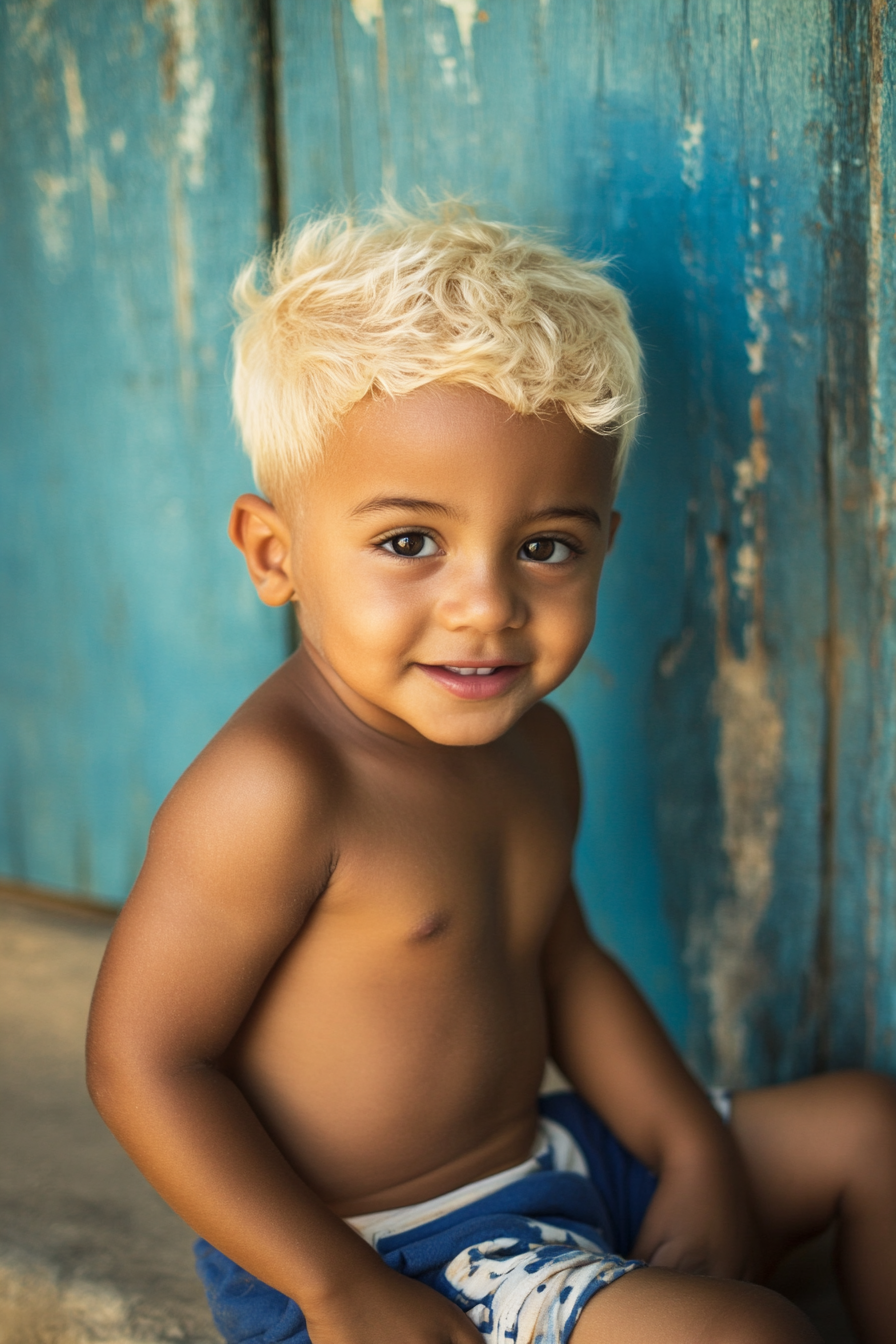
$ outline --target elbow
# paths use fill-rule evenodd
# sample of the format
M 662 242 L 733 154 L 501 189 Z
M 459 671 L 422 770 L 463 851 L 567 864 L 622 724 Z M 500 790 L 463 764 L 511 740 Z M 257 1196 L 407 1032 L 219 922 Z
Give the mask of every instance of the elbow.
M 119 1131 L 121 1119 L 134 1109 L 135 1099 L 145 1092 L 148 1081 L 145 1060 L 141 1061 L 141 1052 L 120 1025 L 109 1025 L 95 1014 L 91 1019 L 88 1031 L 85 1056 L 85 1079 L 88 1093 L 99 1114 L 114 1133 Z
M 127 1070 L 120 1051 L 116 1051 L 99 1033 L 92 1029 L 88 1036 L 85 1061 L 85 1079 L 88 1093 L 98 1112 L 110 1127 L 114 1129 L 114 1114 L 127 1086 L 126 1081 Z

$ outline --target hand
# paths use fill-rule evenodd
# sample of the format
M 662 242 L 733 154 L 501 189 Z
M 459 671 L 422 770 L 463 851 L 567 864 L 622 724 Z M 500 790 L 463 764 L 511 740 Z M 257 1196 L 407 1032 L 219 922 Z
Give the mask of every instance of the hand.
M 745 1178 L 736 1155 L 722 1152 L 710 1159 L 694 1160 L 664 1167 L 656 1192 L 648 1208 L 632 1253 L 633 1258 L 642 1259 L 652 1266 L 717 1277 L 740 1279 L 753 1279 L 759 1265 L 758 1233 Z
M 374 1272 L 355 1277 L 315 1311 L 306 1311 L 306 1324 L 313 1344 L 482 1344 L 482 1335 L 463 1312 L 445 1297 L 418 1281 L 405 1277 L 381 1264 Z

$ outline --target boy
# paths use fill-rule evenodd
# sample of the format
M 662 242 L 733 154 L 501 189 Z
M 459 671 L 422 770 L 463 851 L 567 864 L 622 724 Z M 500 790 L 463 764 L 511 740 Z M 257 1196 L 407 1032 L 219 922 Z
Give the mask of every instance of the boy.
M 146 861 L 109 946 L 96 991 L 89 1042 L 90 1091 L 108 1124 L 169 1203 L 201 1234 L 198 1266 L 225 1339 L 271 1344 L 597 1343 L 804 1344 L 817 1336 L 795 1308 L 757 1284 L 788 1247 L 838 1221 L 840 1274 L 862 1341 L 896 1339 L 896 1098 L 888 1080 L 848 1074 L 735 1096 L 728 1126 L 688 1074 L 625 973 L 589 939 L 569 881 L 580 793 L 571 735 L 543 698 L 570 673 L 591 639 L 600 572 L 620 519 L 612 507 L 639 403 L 639 353 L 624 300 L 595 263 L 575 261 L 544 242 L 451 208 L 425 217 L 385 210 L 368 224 L 322 218 L 279 245 L 263 293 L 244 272 L 235 291 L 245 317 L 236 339 L 235 409 L 265 499 L 247 494 L 235 503 L 230 531 L 264 603 L 295 603 L 303 645 L 235 714 L 175 787 L 154 823 Z M 576 1088 L 538 1098 L 548 1053 Z

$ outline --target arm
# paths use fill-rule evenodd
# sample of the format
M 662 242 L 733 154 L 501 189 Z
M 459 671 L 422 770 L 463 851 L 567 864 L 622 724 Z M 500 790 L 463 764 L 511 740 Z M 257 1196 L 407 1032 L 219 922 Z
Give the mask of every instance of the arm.
M 754 1228 L 746 1179 L 734 1140 L 700 1087 L 686 1069 L 648 1005 L 623 970 L 590 938 L 573 891 L 568 891 L 547 948 L 546 972 L 549 1020 L 553 1055 L 563 1072 L 630 1151 L 659 1176 L 659 1185 L 632 1253 L 654 1265 L 732 1277 L 747 1275 L 752 1267 Z
M 736 1145 L 703 1091 L 685 1067 L 649 1006 L 622 968 L 593 941 L 581 915 L 573 887 L 568 888 L 546 945 L 544 971 L 552 1054 L 567 1077 L 631 1152 L 661 1178 L 632 1254 L 659 1266 L 737 1276 L 750 1272 L 755 1235 L 746 1180 Z M 555 772 L 558 789 L 576 824 L 580 805 L 580 784 L 574 744 L 565 723 L 556 712 L 543 705 L 537 725 L 544 762 Z
M 91 1095 L 106 1122 L 150 1181 L 189 1224 L 243 1267 L 302 1304 L 315 1344 L 386 1340 L 395 1319 L 408 1327 L 390 1336 L 403 1341 L 465 1341 L 478 1337 L 462 1313 L 436 1294 L 391 1272 L 369 1246 L 323 1204 L 287 1163 L 234 1083 L 217 1066 L 276 960 L 297 934 L 328 879 L 335 854 L 328 818 L 334 801 L 274 743 L 231 728 L 199 758 L 163 807 L 153 827 L 145 865 L 112 936 L 95 993 L 88 1036 L 88 1078 Z

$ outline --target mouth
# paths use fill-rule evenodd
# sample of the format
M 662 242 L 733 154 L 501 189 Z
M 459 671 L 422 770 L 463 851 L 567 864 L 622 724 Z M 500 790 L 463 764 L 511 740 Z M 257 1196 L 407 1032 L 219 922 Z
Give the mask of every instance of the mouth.
M 480 700 L 493 698 L 502 694 L 512 686 L 523 674 L 527 663 L 466 662 L 452 665 L 417 663 L 417 667 L 432 680 L 459 698 L 470 700 Z

